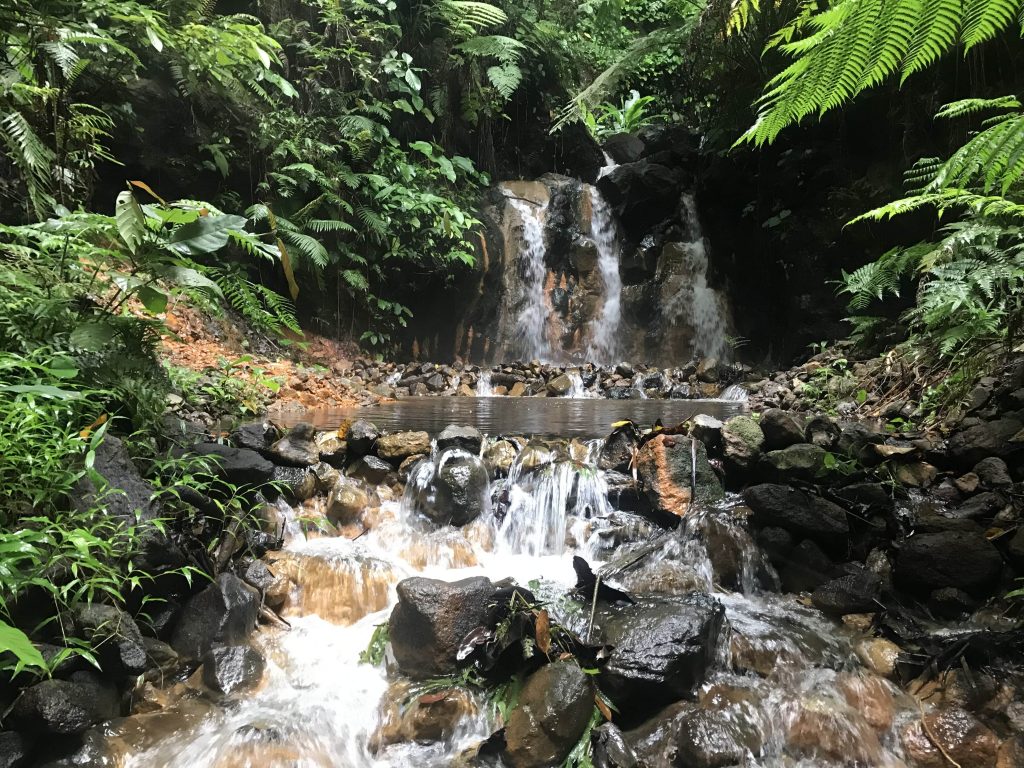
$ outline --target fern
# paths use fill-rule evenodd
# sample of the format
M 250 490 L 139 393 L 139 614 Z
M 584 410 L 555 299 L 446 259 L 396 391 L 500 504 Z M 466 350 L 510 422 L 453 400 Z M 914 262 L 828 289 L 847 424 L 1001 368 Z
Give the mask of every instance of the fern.
M 903 80 L 930 65 L 959 44 L 965 53 L 1008 28 L 1024 11 L 1023 0 L 837 0 L 826 9 L 815 14 L 800 26 L 803 36 L 777 45 L 793 62 L 767 84 L 755 124 L 736 142 L 760 145 L 772 142 L 785 127 L 835 108 L 897 73 Z

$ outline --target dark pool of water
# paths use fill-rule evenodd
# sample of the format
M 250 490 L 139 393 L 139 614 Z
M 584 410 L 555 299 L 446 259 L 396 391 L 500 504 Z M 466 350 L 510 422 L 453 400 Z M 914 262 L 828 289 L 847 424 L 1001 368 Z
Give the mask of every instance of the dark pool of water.
M 614 422 L 629 419 L 643 427 L 651 426 L 658 418 L 666 425 L 675 425 L 700 414 L 707 414 L 723 420 L 744 412 L 744 402 L 719 400 L 673 400 L 667 399 L 629 400 L 552 398 L 470 397 L 410 397 L 369 407 L 315 409 L 275 414 L 274 421 L 287 427 L 304 420 L 323 430 L 335 429 L 356 418 L 366 418 L 385 431 L 420 430 L 435 434 L 450 424 L 471 425 L 488 435 L 521 434 L 573 437 L 601 437 L 608 434 Z

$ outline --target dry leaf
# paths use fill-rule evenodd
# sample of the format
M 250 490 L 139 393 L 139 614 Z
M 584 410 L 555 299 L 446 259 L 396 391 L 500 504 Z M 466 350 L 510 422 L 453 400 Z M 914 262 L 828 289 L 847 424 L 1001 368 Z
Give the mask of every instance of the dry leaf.
M 550 619 L 547 610 L 541 610 L 536 612 L 535 631 L 535 637 L 537 646 L 545 655 L 549 654 L 551 646 L 550 623 Z
M 594 697 L 596 705 L 602 715 L 607 721 L 611 721 L 613 717 L 612 712 L 602 697 L 603 696 L 598 695 Z

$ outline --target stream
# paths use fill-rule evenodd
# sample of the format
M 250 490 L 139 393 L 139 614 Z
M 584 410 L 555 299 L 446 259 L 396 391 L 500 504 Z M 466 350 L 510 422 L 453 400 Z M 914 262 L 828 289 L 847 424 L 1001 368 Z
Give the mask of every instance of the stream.
M 726 622 L 714 649 L 714 662 L 692 700 L 711 726 L 696 737 L 709 754 L 742 754 L 742 762 L 707 762 L 709 766 L 820 768 L 828 766 L 902 766 L 897 729 L 918 711 L 890 683 L 863 670 L 853 651 L 854 635 L 792 597 L 777 595 L 777 576 L 745 530 L 745 510 L 732 498 L 712 509 L 693 509 L 677 529 L 665 531 L 609 503 L 606 473 L 597 466 L 602 440 L 575 440 L 550 446 L 535 441 L 519 452 L 505 477 L 493 480 L 478 519 L 462 527 L 438 527 L 420 514 L 434 476 L 449 460 L 480 461 L 459 447 L 437 451 L 413 467 L 401 499 L 384 490 L 375 525 L 356 540 L 321 533 L 314 520 L 323 514 L 324 499 L 314 499 L 296 508 L 277 502 L 287 522 L 285 549 L 267 556 L 272 569 L 286 573 L 294 584 L 282 613 L 291 629 L 262 628 L 255 640 L 267 658 L 267 672 L 257 690 L 216 700 L 194 689 L 167 709 L 126 719 L 107 728 L 114 764 L 128 768 L 356 768 L 469 766 L 473 749 L 500 726 L 497 712 L 475 693 L 455 728 L 435 743 L 388 743 L 389 702 L 403 689 L 384 668 L 359 662 L 377 625 L 386 622 L 396 599 L 395 584 L 412 575 L 452 581 L 482 574 L 495 581 L 510 577 L 546 602 L 554 620 L 582 634 L 587 632 L 587 608 L 564 598 L 575 583 L 573 556 L 583 556 L 613 584 L 635 595 L 707 592 L 724 606 Z M 653 766 L 674 766 L 671 739 L 656 728 L 645 736 L 663 755 Z

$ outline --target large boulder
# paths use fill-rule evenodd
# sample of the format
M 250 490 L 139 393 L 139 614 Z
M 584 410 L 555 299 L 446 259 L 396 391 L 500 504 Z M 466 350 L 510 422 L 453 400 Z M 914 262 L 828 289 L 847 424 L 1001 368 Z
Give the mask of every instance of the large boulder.
M 379 457 L 397 465 L 410 456 L 429 454 L 431 449 L 431 443 L 429 433 L 422 431 L 404 431 L 381 436 L 377 441 L 376 452 Z
M 676 436 L 660 435 L 644 443 L 637 456 L 636 468 L 641 487 L 660 522 L 672 522 L 684 517 L 695 503 L 701 506 L 706 506 L 721 500 L 724 496 L 723 488 L 708 460 L 706 449 L 701 441 L 696 441 L 696 496 L 694 496 L 693 479 L 694 458 L 691 438 Z
M 462 526 L 476 519 L 487 508 L 490 477 L 487 468 L 482 460 L 474 456 L 456 453 L 448 456 L 442 456 L 435 476 L 432 482 L 432 503 L 425 504 L 422 511 L 435 522 L 444 525 Z
M 458 668 L 457 653 L 463 641 L 469 633 L 484 622 L 489 604 L 496 591 L 495 585 L 486 577 L 474 577 L 453 582 L 417 577 L 402 580 L 397 587 L 398 600 L 389 619 L 389 635 L 393 653 L 399 669 L 410 677 L 421 679 L 454 673 Z
M 199 660 L 216 645 L 238 645 L 244 643 L 255 626 L 259 611 L 260 599 L 258 591 L 231 573 L 221 573 L 215 581 L 189 600 L 183 609 L 172 634 L 170 644 L 181 656 L 194 660 Z
M 1008 414 L 996 420 L 974 424 L 953 434 L 948 441 L 948 454 L 961 469 L 969 469 L 984 459 L 993 456 L 1005 459 L 1015 453 L 1024 450 L 1024 443 L 1014 440 L 1024 428 L 1024 415 L 1020 412 L 1013 414 Z
M 901 733 L 901 740 L 907 756 L 913 761 L 913 765 L 931 768 L 955 764 L 967 768 L 997 768 L 996 761 L 1000 743 L 995 733 L 970 713 L 961 708 L 936 710 L 924 715 L 923 720 L 915 720 L 905 726 Z
M 598 463 L 601 469 L 608 471 L 628 472 L 638 443 L 638 431 L 633 424 L 629 423 L 615 429 L 605 441 L 601 448 Z
M 996 547 L 979 531 L 944 531 L 933 533 L 917 534 L 904 541 L 896 557 L 895 576 L 898 583 L 906 588 L 924 591 L 929 591 L 945 587 L 955 587 L 969 592 L 989 586 L 998 579 L 1002 566 L 1002 560 Z
M 140 630 L 130 615 L 113 606 L 91 603 L 76 607 L 70 617 L 74 635 L 84 640 L 95 649 L 98 660 L 105 674 L 114 678 L 130 678 L 142 674 L 148 666 L 146 649 Z
M 261 681 L 266 664 L 263 655 L 249 644 L 242 645 L 214 645 L 201 657 L 203 682 L 211 689 L 224 694 L 229 694 L 235 691 L 254 687 Z
M 616 163 L 631 163 L 640 159 L 645 149 L 645 144 L 637 135 L 623 132 L 611 135 L 605 138 L 602 144 L 603 151 Z
M 139 471 L 133 463 L 123 442 L 115 436 L 107 434 L 95 450 L 93 470 L 103 478 L 109 490 L 103 493 L 102 504 L 108 514 L 131 523 L 139 519 L 147 522 L 160 514 L 153 486 L 143 479 Z M 98 495 L 105 489 L 97 489 L 89 476 L 84 476 L 80 482 L 75 497 L 75 505 L 82 510 L 88 510 L 98 502 Z
M 380 436 L 380 430 L 372 423 L 363 419 L 358 419 L 349 426 L 345 436 L 345 441 L 348 454 L 353 457 L 360 457 L 369 454 Z
M 804 426 L 798 416 L 790 412 L 777 408 L 770 408 L 763 412 L 759 423 L 765 438 L 764 448 L 769 451 L 780 450 L 795 444 L 804 443 Z
M 437 435 L 437 450 L 442 451 L 449 448 L 460 448 L 476 456 L 480 453 L 483 442 L 483 434 L 473 426 L 462 426 L 453 424 L 448 426 Z
M 192 453 L 211 458 L 215 463 L 215 471 L 228 482 L 238 486 L 258 486 L 269 482 L 273 476 L 274 465 L 254 450 L 247 449 L 215 443 L 199 443 L 190 449 Z
M 639 242 L 658 223 L 675 215 L 679 206 L 681 177 L 678 171 L 646 160 L 616 166 L 598 181 L 598 188 L 618 216 L 627 237 Z
M 757 422 L 749 416 L 735 416 L 727 421 L 722 429 L 723 454 L 728 468 L 741 474 L 747 473 L 755 467 L 761 455 L 765 439 L 764 434 Z
M 826 450 L 809 442 L 792 445 L 784 449 L 769 451 L 762 456 L 759 466 L 760 474 L 774 482 L 787 483 L 798 481 L 811 482 L 825 472 Z
M 761 484 L 747 488 L 743 494 L 744 499 L 755 514 L 755 521 L 761 526 L 771 526 L 783 528 L 796 535 L 806 537 L 827 545 L 837 545 L 845 541 L 849 534 L 849 526 L 845 510 L 830 501 L 784 485 L 770 484 Z
M 368 508 L 379 506 L 379 499 L 376 490 L 355 478 L 338 475 L 329 494 L 325 512 L 328 518 L 338 524 L 346 525 L 356 522 Z
M 92 671 L 74 672 L 67 680 L 53 679 L 45 680 L 23 690 L 14 703 L 4 722 L 19 730 L 30 733 L 47 733 L 63 735 L 77 734 L 100 722 L 119 716 L 119 698 L 116 688 Z
M 269 453 L 273 460 L 277 463 L 289 466 L 304 467 L 316 465 L 320 460 L 320 450 L 315 441 L 315 429 L 310 423 L 299 423 L 287 434 L 271 446 Z
M 520 693 L 517 705 L 510 714 L 505 729 L 505 760 L 511 768 L 545 768 L 562 764 L 585 731 L 594 710 L 595 691 L 592 681 L 574 661 L 552 663 L 542 667 L 528 678 Z
M 688 696 L 703 680 L 715 657 L 715 651 L 725 614 L 723 606 L 706 594 L 695 593 L 682 597 L 644 598 L 633 604 L 608 611 L 601 616 L 599 637 L 601 642 L 614 647 L 601 673 L 602 688 L 617 705 L 636 715 Z

